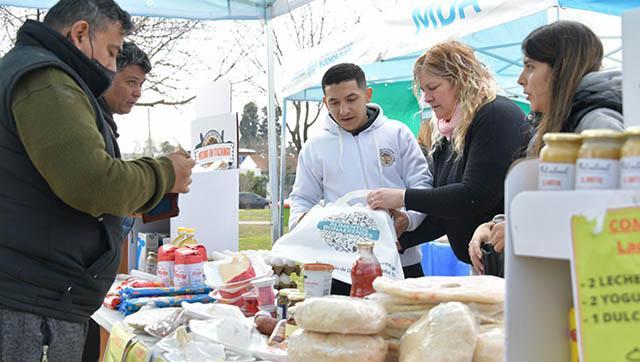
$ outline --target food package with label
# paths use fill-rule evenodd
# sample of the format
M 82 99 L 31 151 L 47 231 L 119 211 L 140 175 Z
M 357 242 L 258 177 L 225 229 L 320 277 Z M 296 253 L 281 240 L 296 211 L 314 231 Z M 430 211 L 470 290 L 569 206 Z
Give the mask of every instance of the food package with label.
M 103 302 L 104 306 L 111 309 L 117 309 L 121 302 L 122 298 L 119 293 L 121 290 L 129 287 L 134 288 L 158 288 L 167 286 L 164 283 L 155 281 L 145 280 L 139 279 L 134 277 L 130 277 L 116 282 L 112 285 Z
M 384 309 L 380 304 L 368 300 L 341 296 L 327 296 L 318 298 L 311 298 L 300 303 L 296 307 L 294 317 L 297 325 L 307 331 L 329 333 L 354 334 L 376 334 L 380 332 L 385 328 L 387 315 Z
M 461 362 L 472 361 L 474 353 L 478 340 L 478 325 L 470 309 L 464 304 L 457 302 L 448 302 L 436 306 L 426 315 L 408 329 L 402 339 L 400 349 L 400 362 L 440 361 Z
M 293 333 L 289 339 L 288 348 L 288 357 L 290 362 L 306 362 L 310 361 L 319 362 L 351 362 L 356 361 L 379 362 L 384 362 L 387 354 L 387 343 L 382 336 L 375 335 L 350 335 L 318 333 L 300 329 Z
M 191 303 L 199 302 L 204 303 L 209 303 L 216 300 L 207 294 L 197 294 L 195 295 L 181 295 L 175 296 L 153 297 L 147 297 L 135 298 L 124 301 L 120 304 L 119 309 L 124 315 L 128 315 L 137 311 L 145 305 L 150 305 L 159 308 L 178 306 L 184 301 Z
M 198 294 L 203 294 L 211 292 L 212 289 L 203 285 L 202 286 L 182 287 L 183 288 L 173 287 L 155 287 L 139 288 L 127 287 L 119 291 L 120 296 L 124 299 L 129 299 L 142 297 L 159 296 L 171 296 L 175 295 Z

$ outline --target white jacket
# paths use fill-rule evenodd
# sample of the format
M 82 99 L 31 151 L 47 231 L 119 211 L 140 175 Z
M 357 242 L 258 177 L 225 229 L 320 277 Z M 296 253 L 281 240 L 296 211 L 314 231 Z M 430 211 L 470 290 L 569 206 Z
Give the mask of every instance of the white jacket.
M 354 190 L 386 188 L 407 188 L 426 189 L 432 187 L 432 178 L 425 158 L 421 151 L 416 139 L 407 126 L 398 121 L 386 119 L 379 105 L 369 104 L 379 110 L 379 114 L 371 126 L 356 136 L 343 129 L 327 114 L 323 121 L 324 128 L 322 132 L 308 141 L 303 147 L 299 155 L 295 182 L 290 197 L 291 207 L 288 227 L 293 230 L 301 216 L 322 200 L 329 203 Z M 405 250 L 401 257 L 403 267 L 420 263 L 422 256 L 419 246 Z M 424 219 L 426 215 L 409 210 L 409 231 L 415 229 Z

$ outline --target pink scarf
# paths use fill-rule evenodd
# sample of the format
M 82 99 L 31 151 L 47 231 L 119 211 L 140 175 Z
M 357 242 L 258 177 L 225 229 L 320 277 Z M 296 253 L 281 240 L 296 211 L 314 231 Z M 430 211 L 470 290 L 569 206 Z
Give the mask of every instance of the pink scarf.
M 453 115 L 450 119 L 437 119 L 437 125 L 439 133 L 443 136 L 450 140 L 452 136 L 454 131 L 461 121 L 462 119 L 462 111 L 458 102 L 455 107 Z

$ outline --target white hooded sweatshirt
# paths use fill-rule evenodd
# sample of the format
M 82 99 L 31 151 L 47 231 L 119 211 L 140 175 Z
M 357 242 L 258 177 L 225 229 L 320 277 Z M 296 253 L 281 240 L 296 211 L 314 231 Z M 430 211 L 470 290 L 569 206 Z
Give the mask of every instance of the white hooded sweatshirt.
M 289 221 L 289 228 L 294 229 L 301 216 L 322 200 L 327 203 L 334 202 L 347 193 L 356 190 L 374 190 L 380 188 L 405 188 L 423 189 L 432 188 L 432 178 L 425 158 L 413 134 L 405 124 L 385 117 L 380 106 L 369 103 L 368 108 L 376 108 L 379 112 L 373 123 L 355 137 L 336 123 L 329 114 L 323 119 L 323 131 L 318 135 L 310 139 L 303 147 L 299 155 L 295 182 L 290 197 L 291 207 Z M 420 263 L 422 254 L 419 246 L 405 250 L 401 256 L 402 266 L 408 266 Z M 414 230 L 424 219 L 426 215 L 409 210 L 409 231 Z

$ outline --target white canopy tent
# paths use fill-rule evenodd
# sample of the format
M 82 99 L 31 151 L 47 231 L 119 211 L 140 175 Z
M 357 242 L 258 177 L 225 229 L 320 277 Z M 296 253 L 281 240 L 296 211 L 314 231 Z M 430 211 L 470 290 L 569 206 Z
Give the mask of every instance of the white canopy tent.
M 299 7 L 310 2 L 312 0 L 115 0 L 119 5 L 133 15 L 145 16 L 166 17 L 206 20 L 224 20 L 228 19 L 245 20 L 260 20 L 265 22 L 268 66 L 268 132 L 269 154 L 269 177 L 271 188 L 271 195 L 278 195 L 277 158 L 275 115 L 275 105 L 273 42 L 270 26 L 271 19 L 280 15 L 286 14 Z M 55 4 L 58 0 L 0 0 L 0 5 L 42 9 L 47 9 Z M 272 240 L 277 239 L 281 234 L 281 220 L 279 216 L 282 203 L 273 202 L 272 210 Z
M 640 0 L 427 0 L 408 0 L 400 3 L 398 7 L 380 19 L 370 19 L 340 38 L 329 40 L 319 47 L 305 50 L 287 59 L 289 63 L 285 65 L 284 83 L 285 111 L 287 101 L 318 101 L 322 100 L 321 78 L 325 71 L 333 65 L 345 62 L 351 62 L 363 66 L 369 85 L 410 82 L 413 76 L 413 64 L 416 58 L 432 45 L 447 39 L 458 39 L 474 48 L 478 57 L 485 63 L 495 76 L 500 91 L 509 97 L 524 99 L 521 87 L 515 82 L 522 68 L 521 43 L 528 33 L 540 26 L 560 19 L 575 20 L 585 23 L 602 39 L 605 49 L 605 68 L 620 68 L 622 64 L 621 25 L 620 14 L 625 10 L 640 6 Z M 286 124 L 286 111 L 282 120 L 284 128 Z M 285 144 L 284 133 L 281 142 Z

